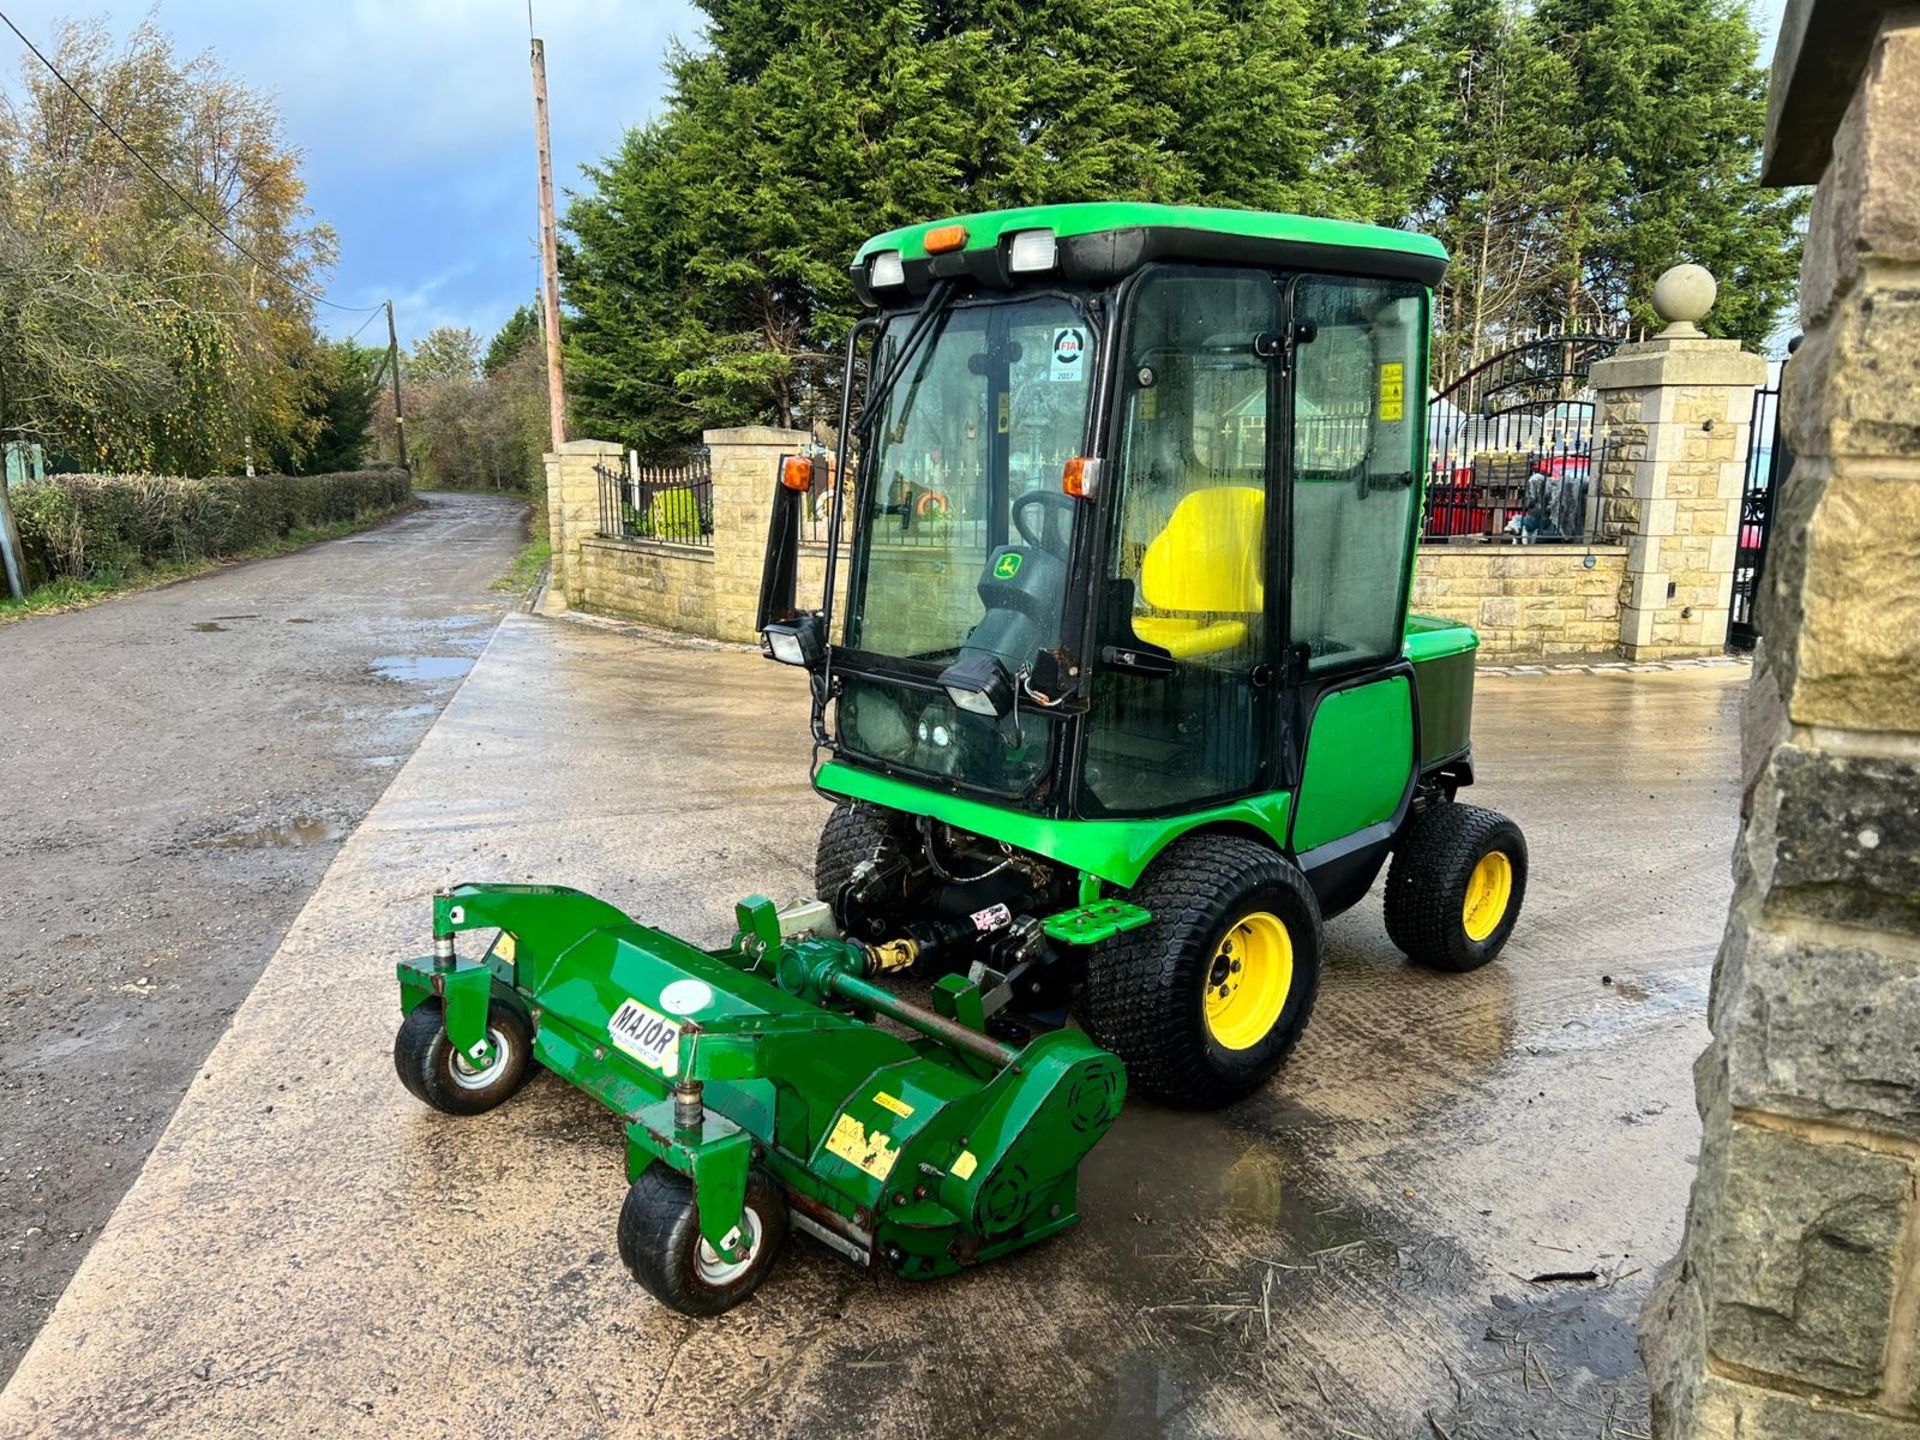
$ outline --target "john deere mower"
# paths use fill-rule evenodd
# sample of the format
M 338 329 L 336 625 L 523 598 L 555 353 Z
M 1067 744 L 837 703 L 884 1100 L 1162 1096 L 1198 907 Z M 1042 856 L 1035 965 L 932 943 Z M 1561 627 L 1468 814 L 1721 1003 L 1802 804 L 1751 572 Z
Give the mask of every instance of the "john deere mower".
M 1429 306 L 1447 257 L 1430 238 L 1296 216 L 1130 204 L 1075 204 L 967 216 L 875 236 L 853 260 L 853 287 L 872 311 L 848 338 L 838 456 L 787 456 L 779 466 L 759 613 L 765 653 L 809 676 L 818 790 L 835 804 L 819 841 L 814 898 L 783 910 L 749 897 L 728 945 L 705 951 L 561 887 L 466 885 L 435 898 L 434 954 L 399 966 L 404 1012 L 395 1058 L 407 1087 L 437 1110 L 470 1115 L 504 1101 L 538 1063 L 594 1096 L 625 1121 L 630 1191 L 618 1225 L 622 1258 L 651 1293 L 685 1313 L 714 1314 L 752 1293 L 791 1227 L 860 1264 L 929 1279 L 1020 1248 L 1076 1223 L 1076 1166 L 1117 1116 L 1126 1087 L 1190 1108 L 1227 1105 L 1266 1083 L 1299 1042 L 1319 990 L 1323 920 L 1361 901 L 1386 866 L 1386 932 L 1416 964 L 1457 972 L 1487 964 L 1507 943 L 1526 889 L 1527 848 L 1511 820 L 1456 799 L 1471 781 L 1472 630 L 1406 613 L 1421 500 Z M 800 520 L 809 511 L 828 526 L 822 593 L 799 600 Z M 465 930 L 494 936 L 478 959 L 456 953 Z

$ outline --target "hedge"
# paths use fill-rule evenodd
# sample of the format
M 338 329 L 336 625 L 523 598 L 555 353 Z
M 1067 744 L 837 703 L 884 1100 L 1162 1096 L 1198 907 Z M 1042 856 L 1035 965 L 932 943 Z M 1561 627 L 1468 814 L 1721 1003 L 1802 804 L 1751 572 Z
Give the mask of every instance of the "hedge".
M 29 565 L 44 580 L 94 580 L 106 575 L 126 575 L 148 566 L 240 555 L 296 532 L 348 522 L 402 506 L 412 498 L 409 473 L 393 468 L 307 476 L 268 475 L 196 479 L 149 475 L 60 475 L 13 486 L 9 493 Z

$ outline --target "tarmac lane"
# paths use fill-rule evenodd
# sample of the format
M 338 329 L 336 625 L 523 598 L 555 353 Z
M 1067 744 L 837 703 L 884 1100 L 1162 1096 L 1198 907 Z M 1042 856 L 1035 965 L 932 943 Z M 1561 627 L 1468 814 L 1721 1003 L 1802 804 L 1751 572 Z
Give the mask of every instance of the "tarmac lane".
M 433 494 L 415 511 L 344 538 L 78 610 L 0 625 L 0 1115 L 0 1377 L 9 1374 L 136 1173 L 189 1083 L 354 826 L 390 783 L 495 628 L 511 597 L 489 590 L 522 544 L 527 506 L 506 496 Z
M 1286 1072 L 1256 1098 L 1211 1115 L 1134 1103 L 1081 1169 L 1082 1226 L 1029 1251 L 926 1285 L 865 1274 L 798 1234 L 753 1302 L 704 1323 L 664 1310 L 629 1280 L 614 1245 L 624 1181 L 618 1122 L 548 1075 L 496 1112 L 458 1122 L 424 1109 L 394 1079 L 395 959 L 427 949 L 432 890 L 465 880 L 557 880 L 603 896 L 642 920 L 708 945 L 725 939 L 740 895 L 803 895 L 825 806 L 808 789 L 804 684 L 752 653 L 513 613 L 391 786 L 342 845 L 0 1400 L 0 1435 L 647 1436 L 1405 1436 L 1581 1435 L 1646 1429 L 1632 1325 L 1654 1269 L 1677 1246 L 1697 1140 L 1689 1067 L 1705 1040 L 1705 988 L 1729 893 L 1744 669 L 1487 677 L 1479 685 L 1474 800 L 1508 811 L 1529 834 L 1531 889 L 1515 938 L 1498 964 L 1462 977 L 1412 970 L 1386 942 L 1376 894 L 1328 926 L 1327 972 L 1312 1025 Z

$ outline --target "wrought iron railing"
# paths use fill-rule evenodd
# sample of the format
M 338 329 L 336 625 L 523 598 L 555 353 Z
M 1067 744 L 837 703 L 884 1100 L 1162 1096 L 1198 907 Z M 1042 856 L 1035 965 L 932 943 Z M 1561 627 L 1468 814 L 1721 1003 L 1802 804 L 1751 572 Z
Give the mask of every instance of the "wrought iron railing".
M 630 457 L 617 466 L 598 465 L 601 519 L 599 534 L 607 538 L 654 541 L 708 548 L 713 544 L 714 512 L 710 456 L 704 450 L 681 462 L 635 465 Z

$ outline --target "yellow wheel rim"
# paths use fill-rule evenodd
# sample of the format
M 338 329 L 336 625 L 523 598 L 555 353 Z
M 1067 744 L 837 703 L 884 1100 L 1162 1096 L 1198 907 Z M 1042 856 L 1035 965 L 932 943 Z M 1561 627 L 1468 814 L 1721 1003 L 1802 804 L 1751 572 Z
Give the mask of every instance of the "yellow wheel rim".
M 1469 878 L 1463 905 L 1463 926 L 1469 939 L 1475 942 L 1483 941 L 1491 935 L 1506 915 L 1512 894 L 1513 875 L 1511 861 L 1505 853 L 1495 850 L 1482 856 Z
M 1206 977 L 1205 1020 L 1211 1037 L 1226 1050 L 1245 1050 L 1254 1047 L 1270 1033 L 1280 1017 L 1291 991 L 1294 964 L 1291 937 L 1284 923 L 1272 913 L 1254 912 L 1237 922 L 1222 939 L 1211 960 Z

